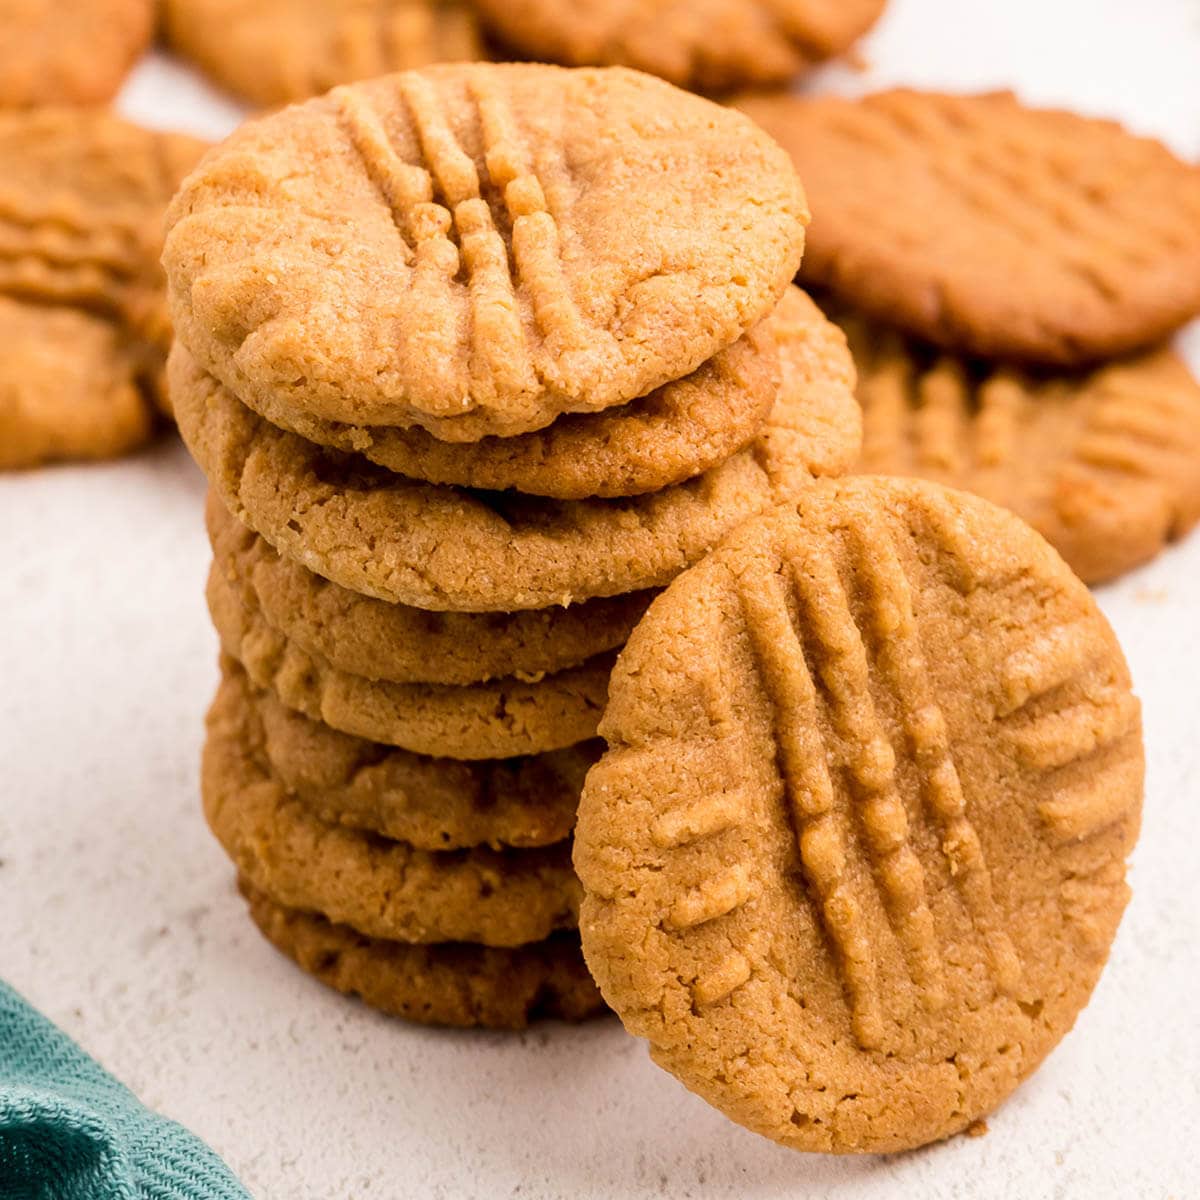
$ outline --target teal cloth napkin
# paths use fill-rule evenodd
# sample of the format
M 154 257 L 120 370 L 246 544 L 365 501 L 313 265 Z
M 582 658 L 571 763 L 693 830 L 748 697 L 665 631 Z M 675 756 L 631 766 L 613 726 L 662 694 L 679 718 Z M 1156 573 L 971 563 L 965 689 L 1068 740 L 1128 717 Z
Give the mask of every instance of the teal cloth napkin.
M 57 1028 L 0 981 L 0 1200 L 248 1200 L 248 1194 L 224 1165 L 203 1143 L 177 1124 L 148 1111 L 125 1086 L 114 1079 Z

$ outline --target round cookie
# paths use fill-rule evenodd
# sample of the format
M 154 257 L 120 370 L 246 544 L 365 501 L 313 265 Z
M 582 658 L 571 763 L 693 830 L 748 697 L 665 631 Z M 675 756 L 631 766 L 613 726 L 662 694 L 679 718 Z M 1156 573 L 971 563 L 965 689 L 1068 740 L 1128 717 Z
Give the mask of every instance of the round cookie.
M 775 314 L 685 378 L 672 382 L 635 401 L 597 413 L 569 414 L 538 431 L 510 437 L 486 437 L 471 443 L 445 443 L 421 428 L 352 426 L 307 416 L 275 403 L 250 405 L 270 422 L 324 446 L 358 454 L 391 471 L 428 482 L 489 490 L 509 489 L 559 499 L 609 498 L 642 494 L 676 484 L 716 466 L 749 444 L 766 422 L 780 387 L 779 353 L 774 334 Z M 830 327 L 809 299 L 791 287 L 779 306 L 796 317 L 790 327 L 828 336 Z
M 335 925 L 319 915 L 282 907 L 242 880 L 241 887 L 254 923 L 275 947 L 323 983 L 388 1014 L 425 1024 L 519 1030 L 538 1019 L 582 1020 L 604 1011 L 604 1004 L 584 964 L 577 937 L 564 932 L 538 943 L 514 948 L 485 947 L 464 943 L 420 945 L 369 938 L 344 925 Z
M 482 847 L 434 853 L 320 820 L 305 804 L 291 797 L 264 762 L 257 729 L 232 693 L 222 690 L 210 712 L 201 775 L 204 809 L 210 828 L 240 873 L 286 907 L 319 911 L 335 922 L 349 925 L 368 936 L 410 942 L 473 941 L 488 945 L 513 946 L 544 939 L 556 930 L 575 927 L 580 887 L 571 868 L 568 842 L 540 849 L 497 851 Z
M 1085 583 L 1103 583 L 1149 560 L 1200 521 L 1200 388 L 1179 356 L 1164 347 L 1081 374 L 1035 375 L 928 351 L 888 329 L 852 316 L 843 320 L 859 370 L 859 397 L 864 416 L 864 450 L 859 469 L 867 473 L 918 476 L 975 493 L 1018 514 L 1047 538 Z
M 420 425 L 444 440 L 467 441 L 540 429 L 565 412 L 602 411 L 691 373 L 772 311 L 799 264 L 807 215 L 800 186 L 783 151 L 742 116 L 633 72 L 469 63 L 408 72 L 348 86 L 242 127 L 191 176 L 168 212 L 165 256 L 175 328 L 197 360 L 236 394 L 261 405 L 273 401 L 347 424 Z
M 25 415 L 8 419 L 23 425 L 22 446 L 8 441 L 8 461 L 27 465 L 56 458 L 105 457 L 121 453 L 144 441 L 151 427 L 151 407 L 167 411 L 164 374 L 171 333 L 161 266 L 162 218 L 168 200 L 206 147 L 195 138 L 139 128 L 104 110 L 38 109 L 0 114 L 0 293 L 45 308 L 61 306 L 84 310 L 86 315 L 39 316 L 33 309 L 18 318 L 10 308 L 8 319 L 29 326 L 34 349 L 0 371 L 9 405 Z M 48 351 L 57 338 L 73 339 L 70 326 L 78 328 L 83 357 L 78 363 Z M 99 318 L 111 323 L 111 331 L 101 332 Z M 33 332 L 32 325 L 45 326 L 47 333 Z
M 735 87 L 788 82 L 823 60 L 843 52 L 874 23 L 884 6 L 884 0 L 841 0 L 833 4 L 817 0 L 662 0 L 632 5 L 626 0 L 479 0 L 480 13 L 496 34 L 526 57 L 574 65 L 622 65 L 650 72 L 681 86 L 715 92 Z
M 163 11 L 164 34 L 171 48 L 197 65 L 216 82 L 254 104 L 270 106 L 306 99 L 342 84 L 437 62 L 470 61 L 483 57 L 476 17 L 470 5 L 444 0 L 165 0 Z
M 47 307 L 10 300 L 0 294 L 0 343 L 5 347 L 0 373 L 0 470 L 25 468 L 57 460 L 112 458 L 128 452 L 147 441 L 153 430 L 153 418 L 139 387 L 140 357 L 111 322 L 75 309 Z
M 115 96 L 134 61 L 148 48 L 154 30 L 154 0 L 5 0 L 3 7 L 3 42 L 0 46 L 0 108 L 25 108 L 59 104 L 103 104 Z
M 559 673 L 531 682 L 509 677 L 477 685 L 401 684 L 372 680 L 342 672 L 290 642 L 244 606 L 215 570 L 210 573 L 207 594 L 210 613 L 224 652 L 238 661 L 256 686 L 270 690 L 287 706 L 345 733 L 421 754 L 471 760 L 502 758 L 561 749 L 593 737 L 603 708 L 614 655 L 606 654 Z
M 579 921 L 586 959 L 606 999 L 633 1033 L 648 1038 L 654 1059 L 735 1120 L 796 1149 L 877 1153 L 914 1147 L 965 1129 L 1001 1102 L 1069 1030 L 1097 981 L 1126 902 L 1125 861 L 1139 830 L 1143 772 L 1140 711 L 1119 646 L 1089 593 L 1044 541 L 1014 516 L 979 499 L 920 481 L 861 477 L 814 485 L 796 503 L 748 523 L 654 602 L 620 657 L 602 730 L 610 749 L 587 778 L 576 831 L 575 862 L 586 892 Z
M 839 474 L 859 457 L 862 416 L 853 394 L 854 366 L 839 334 L 784 362 L 783 382 L 768 424 L 751 446 L 702 476 L 645 497 L 556 502 L 508 493 L 479 493 L 405 480 L 355 457 L 325 450 L 265 422 L 195 365 L 177 341 L 168 368 L 180 431 L 222 502 L 284 555 L 346 588 L 387 602 L 446 611 L 509 611 L 560 605 L 663 586 L 745 518 L 807 486 L 813 474 Z
M 600 755 L 598 740 L 541 755 L 475 762 L 417 755 L 347 735 L 289 709 L 269 692 L 253 688 L 237 661 L 225 657 L 222 663 L 222 705 L 237 712 L 252 728 L 264 762 L 290 795 L 305 803 L 322 821 L 402 841 L 422 850 L 453 850 L 486 845 L 498 850 L 506 846 L 522 848 L 552 845 L 571 836 L 584 776 Z
M 260 612 L 264 621 L 306 652 L 349 674 L 404 683 L 471 684 L 511 675 L 530 681 L 577 665 L 622 645 L 652 598 L 653 592 L 632 593 L 566 607 L 507 613 L 445 613 L 386 603 L 342 588 L 279 554 L 266 541 L 232 517 L 211 491 L 206 504 L 206 518 L 216 569 L 237 593 L 246 607 Z
M 751 97 L 740 106 L 791 152 L 818 218 L 808 236 L 800 277 L 827 286 L 856 308 L 955 351 L 1055 365 L 1076 365 L 1152 345 L 1200 311 L 1200 168 L 1180 161 L 1156 141 L 1133 136 L 1116 124 L 1060 111 L 1027 109 L 1008 93 L 957 96 L 896 89 L 853 101 L 835 98 Z
M 153 131 L 132 124 L 106 110 L 43 109 L 27 112 L 0 113 L 0 292 L 39 303 L 73 305 L 122 321 L 134 332 L 159 329 L 153 343 L 165 357 L 171 338 L 160 259 L 163 215 L 169 199 L 206 149 L 206 143 L 186 135 Z

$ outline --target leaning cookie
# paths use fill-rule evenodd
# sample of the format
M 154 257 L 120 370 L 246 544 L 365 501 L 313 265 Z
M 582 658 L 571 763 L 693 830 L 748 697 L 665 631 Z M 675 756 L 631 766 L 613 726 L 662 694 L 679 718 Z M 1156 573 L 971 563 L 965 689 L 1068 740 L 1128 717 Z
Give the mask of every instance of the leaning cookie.
M 390 1015 L 425 1024 L 515 1030 L 541 1019 L 580 1021 L 604 1011 L 604 1003 L 584 964 L 577 936 L 562 932 L 540 942 L 513 948 L 489 947 L 466 943 L 421 945 L 371 938 L 317 914 L 280 905 L 244 879 L 239 882 L 253 920 L 266 938 L 303 970 L 342 993 L 358 996 L 368 1005 Z
M 1200 311 L 1200 167 L 1179 160 L 1159 142 L 1135 136 L 1116 124 L 1060 111 L 1025 108 L 1011 94 L 951 95 L 895 89 L 856 100 L 786 96 L 747 99 L 739 105 L 790 151 L 817 217 L 808 235 L 801 280 L 826 286 L 857 309 L 955 351 L 1056 366 L 1079 365 L 1155 344 Z
M 1139 831 L 1143 773 L 1140 711 L 1119 646 L 1086 588 L 1037 534 L 999 507 L 922 481 L 864 477 L 814 485 L 796 503 L 747 524 L 654 602 L 618 662 L 602 732 L 610 748 L 584 786 L 574 857 L 585 891 L 579 924 L 589 968 L 630 1032 L 648 1039 L 655 1060 L 734 1119 L 796 1149 L 842 1152 L 899 1151 L 954 1134 L 988 1113 L 1032 1072 L 1070 1028 L 1098 980 L 1128 897 L 1124 864 Z
M 459 851 L 431 852 L 320 820 L 308 806 L 291 797 L 266 764 L 256 740 L 259 730 L 241 707 L 236 693 L 220 693 L 210 713 L 202 766 L 202 790 L 207 823 L 241 874 L 284 905 L 318 911 L 371 937 L 413 942 L 470 941 L 499 946 L 514 946 L 543 939 L 558 929 L 575 928 L 579 888 L 570 864 L 569 843 L 537 849 L 496 851 L 481 847 Z
M 933 352 L 887 328 L 854 316 L 842 316 L 859 371 L 858 393 L 864 416 L 864 450 L 859 470 L 869 473 L 918 476 L 972 492 L 1017 513 L 1048 539 L 1085 583 L 1105 582 L 1147 561 L 1200 521 L 1200 387 L 1181 358 L 1163 347 L 1083 372 L 1034 373 Z

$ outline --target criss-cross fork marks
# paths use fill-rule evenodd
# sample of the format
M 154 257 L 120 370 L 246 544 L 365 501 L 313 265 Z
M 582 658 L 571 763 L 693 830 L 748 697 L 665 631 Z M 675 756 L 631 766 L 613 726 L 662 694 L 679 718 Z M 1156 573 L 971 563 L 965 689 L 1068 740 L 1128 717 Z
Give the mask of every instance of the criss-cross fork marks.
M 443 364 L 443 389 L 449 413 L 469 393 L 481 399 L 537 392 L 548 352 L 556 356 L 585 348 L 591 331 L 574 300 L 562 262 L 559 233 L 540 182 L 525 153 L 515 117 L 495 82 L 480 77 L 469 84 L 477 112 L 488 181 L 504 197 L 504 221 L 510 226 L 511 254 L 482 190 L 477 164 L 458 141 L 434 83 L 414 74 L 397 82 L 420 146 L 422 164 L 407 163 L 392 144 L 380 116 L 352 88 L 336 92 L 342 121 L 371 180 L 388 206 L 408 252 L 413 273 L 407 310 L 401 314 L 401 351 L 427 364 Z M 447 302 L 465 272 L 470 336 L 463 377 L 459 305 Z M 521 295 L 527 303 L 537 332 L 527 328 Z
M 1141 763 L 1136 747 L 1140 729 L 1140 704 L 1120 681 L 1090 686 L 1083 697 L 1056 704 L 1056 694 L 1067 690 L 1094 669 L 1097 651 L 1094 632 L 1081 624 L 1054 631 L 1009 656 L 1000 674 L 1002 702 L 998 711 L 1008 736 L 1024 769 L 1049 776 L 1056 782 L 1038 808 L 1052 838 L 1061 843 L 1077 841 L 1096 835 L 1120 820 L 1136 802 L 1140 793 Z M 1106 769 L 1090 773 L 1077 768 L 1103 760 Z
M 965 205 L 1034 247 L 1054 247 L 1053 259 L 1079 282 L 1108 301 L 1121 297 L 1125 274 L 1143 269 L 1156 254 L 1172 246 L 1173 231 L 1151 230 L 1121 219 L 1098 183 L 1080 183 L 1077 167 L 1059 163 L 1058 130 L 1046 131 L 1004 100 L 995 100 L 995 108 L 971 100 L 930 103 L 921 95 L 893 94 L 869 107 L 878 124 L 887 124 L 906 154 L 917 148 L 922 160 Z M 1109 179 L 1112 195 L 1119 195 L 1119 180 Z
M 742 579 L 740 596 L 764 691 L 770 701 L 787 812 L 798 843 L 801 867 L 842 975 L 856 1038 L 867 1048 L 879 1045 L 883 1031 L 879 947 L 850 879 L 865 874 L 872 879 L 923 1004 L 937 1009 L 945 999 L 944 969 L 926 891 L 925 870 L 913 848 L 908 811 L 898 789 L 896 756 L 872 698 L 872 665 L 894 698 L 920 779 L 922 802 L 936 825 L 951 876 L 986 951 L 997 991 L 1010 994 L 1019 984 L 1020 963 L 1003 927 L 978 836 L 971 823 L 943 717 L 934 699 L 919 640 L 909 584 L 883 522 L 870 521 L 846 534 L 863 600 L 859 627 L 832 557 L 824 550 L 786 544 L 779 556 L 785 575 L 767 566 Z M 789 586 L 799 609 L 798 628 L 788 612 Z M 844 781 L 849 803 L 839 799 L 835 775 Z M 852 859 L 865 852 L 863 865 Z
M 1075 446 L 1074 457 L 1077 462 L 1098 471 L 1162 481 L 1177 475 L 1194 479 L 1200 471 L 1196 464 L 1200 455 L 1200 393 L 1192 381 L 1170 370 L 1174 363 L 1150 361 L 1141 369 L 1120 365 L 1103 370 L 1093 381 L 1094 397 L 1085 426 Z
M 859 337 L 856 355 L 862 370 L 858 391 L 864 419 L 863 469 L 875 473 L 908 472 L 954 484 L 967 480 L 974 470 L 1004 467 L 1018 456 L 1024 410 L 1031 404 L 1027 389 L 1013 373 L 1001 370 L 981 381 L 973 379 L 965 362 L 942 355 L 926 366 L 922 364 L 900 336 L 890 331 L 876 330 Z

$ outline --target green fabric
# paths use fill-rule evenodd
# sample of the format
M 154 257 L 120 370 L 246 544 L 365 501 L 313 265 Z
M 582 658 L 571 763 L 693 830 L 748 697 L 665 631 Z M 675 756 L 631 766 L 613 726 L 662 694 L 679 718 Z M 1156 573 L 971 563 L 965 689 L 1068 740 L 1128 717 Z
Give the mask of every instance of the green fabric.
M 200 1141 L 177 1124 L 148 1111 L 127 1088 L 111 1077 L 70 1039 L 0 981 L 0 1200 L 248 1200 L 248 1195 L 221 1161 Z

